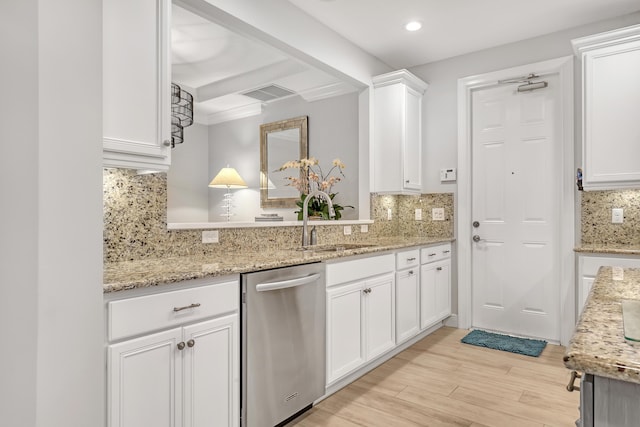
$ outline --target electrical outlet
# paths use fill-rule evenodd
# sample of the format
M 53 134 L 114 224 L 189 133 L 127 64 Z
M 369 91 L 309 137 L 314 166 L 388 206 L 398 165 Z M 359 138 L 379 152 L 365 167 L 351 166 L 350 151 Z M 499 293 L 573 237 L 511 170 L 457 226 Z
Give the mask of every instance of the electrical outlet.
M 623 210 L 622 208 L 616 208 L 612 209 L 612 218 L 611 222 L 616 224 L 620 224 L 623 223 L 624 219 Z
M 422 209 L 418 208 L 416 209 L 415 210 L 415 220 L 417 221 L 421 221 L 422 219 Z
M 393 209 L 389 208 L 387 210 L 387 220 L 392 220 L 392 210 Z
M 346 235 L 350 235 L 352 234 L 352 230 L 351 226 L 344 226 L 343 228 L 343 232 L 346 237 Z
M 218 230 L 206 230 L 202 232 L 202 243 L 219 243 L 219 234 Z
M 367 233 L 369 231 L 368 226 L 368 224 L 364 224 L 360 225 L 360 232 L 363 233 Z
M 444 221 L 445 217 L 444 210 L 444 208 L 433 208 L 432 211 L 432 220 L 437 221 Z

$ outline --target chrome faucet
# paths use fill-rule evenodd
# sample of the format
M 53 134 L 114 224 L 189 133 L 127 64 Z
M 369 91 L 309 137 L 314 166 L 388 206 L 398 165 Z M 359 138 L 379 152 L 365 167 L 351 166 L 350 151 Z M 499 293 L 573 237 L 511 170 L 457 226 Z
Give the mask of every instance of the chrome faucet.
M 328 205 L 329 217 L 331 218 L 335 217 L 335 211 L 333 207 L 332 200 L 328 194 L 319 190 L 315 190 L 310 192 L 305 199 L 302 210 L 303 210 L 303 219 L 302 242 L 302 247 L 306 249 L 309 245 L 308 222 L 308 205 L 311 199 L 317 196 L 323 196 L 327 201 Z

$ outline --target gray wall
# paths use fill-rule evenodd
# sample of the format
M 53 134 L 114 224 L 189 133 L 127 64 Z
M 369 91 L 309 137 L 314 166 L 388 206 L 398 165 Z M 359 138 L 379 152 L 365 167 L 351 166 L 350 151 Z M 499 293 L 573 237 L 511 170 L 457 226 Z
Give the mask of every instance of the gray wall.
M 461 78 L 570 55 L 574 55 L 571 44 L 571 39 L 640 23 L 640 13 L 634 13 L 625 16 L 518 42 L 411 68 L 411 72 L 430 84 L 425 96 L 423 123 L 425 146 L 423 161 L 424 193 L 443 192 L 456 192 L 456 184 L 439 183 L 439 169 L 457 166 L 457 81 Z M 575 107 L 577 156 L 580 152 L 580 120 L 581 102 L 579 97 L 580 89 L 580 66 L 576 60 L 576 77 L 575 84 L 576 98 Z
M 263 212 L 279 213 L 287 220 L 294 220 L 296 208 L 260 210 L 259 189 L 260 152 L 259 147 L 260 135 L 259 128 L 261 124 L 308 115 L 309 155 L 318 158 L 325 173 L 334 158 L 340 158 L 347 166 L 345 171 L 346 178 L 333 189 L 339 193 L 335 200 L 341 204 L 354 205 L 357 209 L 344 209 L 343 219 L 358 219 L 358 96 L 354 93 L 308 103 L 299 97 L 293 97 L 267 105 L 261 115 L 209 126 L 209 180 L 227 163 L 236 169 L 248 185 L 247 189 L 233 190 L 235 202 L 233 221 L 252 221 L 255 216 Z M 215 222 L 224 220 L 220 215 L 223 211 L 221 205 L 225 189 L 209 189 L 209 221 Z
M 196 123 L 184 129 L 184 143 L 176 146 L 172 151 L 171 167 L 167 173 L 168 186 L 167 215 L 167 222 L 209 222 L 208 201 L 209 189 L 207 185 L 214 176 L 209 177 L 208 166 L 208 153 L 209 149 L 208 138 L 208 126 Z
M 105 380 L 102 275 L 102 185 L 102 1 L 63 0 L 52 2 L 33 0 L 3 0 L 0 4 L 0 28 L 11 37 L 0 38 L 0 53 L 5 65 L 0 72 L 3 82 L 11 82 L 2 91 L 6 101 L 0 108 L 4 143 L 0 164 L 2 210 L 0 224 L 0 335 L 5 346 L 0 357 L 0 425 L 50 427 L 103 426 L 105 421 L 104 401 Z

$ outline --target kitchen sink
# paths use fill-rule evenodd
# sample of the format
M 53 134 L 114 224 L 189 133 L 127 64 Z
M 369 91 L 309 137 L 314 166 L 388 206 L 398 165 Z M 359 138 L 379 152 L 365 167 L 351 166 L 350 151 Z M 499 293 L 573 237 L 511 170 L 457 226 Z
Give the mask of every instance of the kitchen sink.
M 347 243 L 346 243 L 341 244 L 319 245 L 309 246 L 301 250 L 319 253 L 334 252 L 341 252 L 346 250 L 350 250 L 378 246 L 374 244 Z

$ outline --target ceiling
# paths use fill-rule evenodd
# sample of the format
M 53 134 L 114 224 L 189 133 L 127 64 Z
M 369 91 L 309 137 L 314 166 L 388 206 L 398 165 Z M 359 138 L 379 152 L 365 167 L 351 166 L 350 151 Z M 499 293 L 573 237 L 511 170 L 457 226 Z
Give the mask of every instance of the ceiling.
M 172 62 L 172 80 L 194 96 L 195 121 L 202 124 L 212 124 L 260 113 L 264 101 L 241 94 L 274 84 L 278 88 L 284 88 L 310 101 L 358 90 L 330 75 L 292 58 L 262 42 L 239 35 L 179 6 L 172 5 L 172 29 L 171 40 Z
M 534 1 L 510 0 L 288 0 L 293 4 L 369 53 L 396 69 L 407 68 L 500 45 L 518 41 L 626 14 L 640 10 L 640 0 L 538 0 Z M 419 20 L 424 24 L 421 30 L 411 33 L 404 30 L 404 25 L 411 20 Z
M 367 52 L 395 69 L 407 68 L 623 15 L 640 10 L 640 0 L 539 0 L 532 2 L 507 0 L 287 0 L 292 4 Z M 263 42 L 238 35 L 174 4 L 172 12 L 172 79 L 195 96 L 196 122 L 210 124 L 261 113 L 264 102 L 241 94 L 268 85 L 284 88 L 310 101 L 358 90 L 328 74 L 290 57 Z M 423 28 L 415 32 L 407 32 L 403 25 L 412 20 L 422 21 Z

